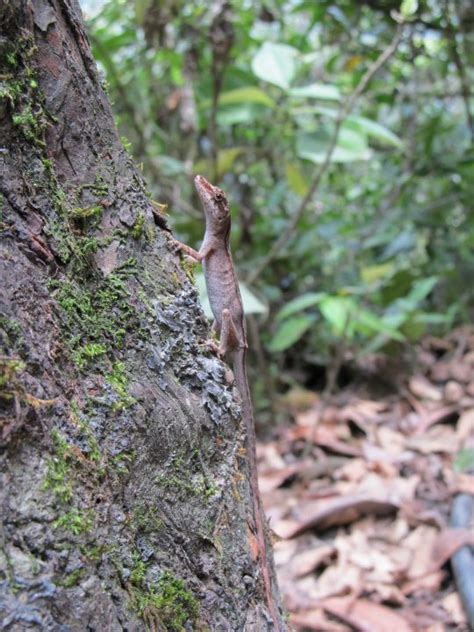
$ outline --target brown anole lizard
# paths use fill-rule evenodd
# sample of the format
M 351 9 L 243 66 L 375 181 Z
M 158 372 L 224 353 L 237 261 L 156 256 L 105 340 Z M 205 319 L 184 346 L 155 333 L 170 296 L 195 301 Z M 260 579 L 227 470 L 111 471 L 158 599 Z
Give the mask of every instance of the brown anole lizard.
M 196 261 L 202 262 L 208 297 L 215 320 L 213 326 L 219 337 L 218 353 L 220 357 L 228 356 L 232 361 L 235 380 L 242 402 L 242 411 L 247 437 L 246 453 L 249 460 L 250 482 L 257 544 L 266 602 L 276 631 L 280 632 L 284 630 L 272 592 L 271 575 L 267 556 L 262 511 L 258 485 L 256 451 L 256 438 L 253 411 L 245 365 L 247 343 L 245 321 L 240 290 L 231 254 L 229 241 L 231 225 L 231 217 L 227 199 L 223 191 L 209 183 L 203 176 L 197 175 L 193 181 L 204 210 L 206 226 L 204 238 L 199 252 L 186 245 L 174 240 L 174 245 Z

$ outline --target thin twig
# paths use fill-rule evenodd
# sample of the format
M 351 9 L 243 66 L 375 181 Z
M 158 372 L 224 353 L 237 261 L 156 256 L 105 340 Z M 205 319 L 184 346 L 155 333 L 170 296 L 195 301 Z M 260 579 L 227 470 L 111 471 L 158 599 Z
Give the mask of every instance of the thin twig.
M 329 166 L 337 143 L 341 127 L 345 119 L 351 111 L 355 103 L 376 73 L 396 51 L 403 32 L 403 24 L 399 24 L 394 37 L 387 49 L 382 53 L 366 72 L 355 89 L 345 102 L 340 108 L 337 116 L 333 133 L 324 161 L 319 169 L 315 174 L 308 190 L 290 220 L 288 225 L 267 254 L 248 275 L 246 279 L 247 283 L 253 283 L 281 251 L 294 237 L 298 223 L 304 214 L 308 205 L 317 191 L 322 178 Z

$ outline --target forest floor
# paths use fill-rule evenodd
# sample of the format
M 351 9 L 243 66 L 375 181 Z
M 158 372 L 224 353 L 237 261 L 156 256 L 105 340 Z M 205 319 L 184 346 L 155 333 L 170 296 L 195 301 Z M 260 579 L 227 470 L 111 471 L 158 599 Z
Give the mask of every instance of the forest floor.
M 291 425 L 280 426 L 276 440 L 258 446 L 261 491 L 265 508 L 274 535 L 274 552 L 279 583 L 291 624 L 296 631 L 347 632 L 437 632 L 469 630 L 455 586 L 449 560 L 461 546 L 474 546 L 474 529 L 450 529 L 449 517 L 453 496 L 462 492 L 474 495 L 474 329 L 462 328 L 441 339 L 428 336 L 414 350 L 411 369 L 378 365 L 375 358 L 372 367 L 365 366 L 365 378 L 358 379 L 325 401 L 315 394 L 292 398 L 297 402 L 307 401 L 305 406 L 294 404 Z

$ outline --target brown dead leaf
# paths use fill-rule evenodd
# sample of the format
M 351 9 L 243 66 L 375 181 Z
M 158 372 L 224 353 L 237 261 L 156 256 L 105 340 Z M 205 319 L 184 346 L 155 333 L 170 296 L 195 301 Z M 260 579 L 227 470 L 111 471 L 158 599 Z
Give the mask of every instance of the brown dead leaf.
M 462 446 L 464 446 L 464 443 L 470 440 L 472 441 L 474 437 L 474 407 L 473 409 L 469 409 L 463 412 L 460 417 L 457 424 L 457 436 L 459 441 Z
M 411 579 L 425 574 L 430 571 L 433 547 L 437 537 L 438 531 L 435 527 L 426 525 L 421 525 L 410 531 L 400 544 L 401 546 L 409 551 L 411 555 L 411 559 L 408 567 L 405 571 L 405 575 Z
M 466 626 L 466 618 L 458 592 L 453 592 L 448 595 L 442 600 L 442 604 L 444 609 L 450 616 L 452 623 L 458 626 Z
M 442 421 L 446 420 L 457 412 L 458 408 L 457 405 L 450 405 L 437 408 L 431 411 L 424 411 L 420 418 L 415 430 L 416 435 L 424 434 L 430 427 Z
M 390 455 L 394 457 L 399 456 L 405 449 L 406 438 L 400 433 L 386 426 L 382 426 L 376 430 L 376 435 L 377 443 Z
M 418 435 L 407 439 L 407 447 L 422 454 L 441 453 L 454 453 L 458 451 L 459 447 L 456 433 L 453 428 L 446 426 L 437 426 L 430 429 L 422 435 Z
M 351 594 L 357 594 L 361 591 L 364 581 L 363 571 L 355 566 L 344 560 L 339 560 L 337 564 L 332 566 L 327 567 L 317 579 L 313 575 L 309 575 L 298 582 L 298 588 L 306 594 L 307 602 L 308 606 L 315 606 L 319 605 L 321 599 L 325 599 L 330 597 Z
M 436 387 L 423 375 L 416 375 L 411 377 L 408 383 L 408 386 L 412 394 L 421 399 L 436 401 L 442 401 L 442 395 L 441 390 Z
M 273 528 L 281 538 L 292 538 L 309 529 L 317 527 L 321 530 L 338 525 L 350 524 L 365 514 L 386 515 L 398 510 L 399 503 L 384 497 L 365 494 L 360 494 L 352 497 L 347 497 L 331 499 L 324 499 L 321 503 L 321 508 L 314 510 L 310 513 L 305 512 L 301 506 L 297 509 L 300 515 L 305 515 L 305 519 L 285 521 L 285 526 L 281 522 Z
M 457 382 L 453 380 L 449 380 L 446 384 L 444 388 L 444 399 L 448 402 L 453 404 L 458 402 L 464 395 L 464 388 Z
M 332 620 L 328 619 L 326 615 L 322 609 L 318 608 L 301 612 L 290 614 L 290 623 L 298 630 L 309 630 L 317 632 L 350 632 L 351 628 L 342 623 L 336 622 Z
M 262 473 L 258 477 L 260 492 L 264 494 L 278 488 L 288 479 L 295 474 L 303 471 L 303 470 L 311 465 L 311 461 L 300 461 L 291 465 Z
M 336 551 L 336 547 L 332 544 L 322 544 L 322 545 L 308 551 L 307 550 L 298 554 L 291 559 L 290 568 L 291 574 L 295 577 L 301 577 L 315 570 L 323 564 L 327 563 Z
M 431 367 L 430 375 L 432 379 L 436 382 L 445 382 L 450 378 L 449 365 L 445 362 L 439 361 Z
M 391 609 L 379 604 L 373 603 L 365 599 L 354 599 L 352 596 L 339 598 L 332 598 L 322 601 L 321 605 L 326 612 L 333 615 L 352 626 L 357 630 L 361 632 L 382 632 L 382 630 L 397 632 L 415 632 L 413 628 L 402 615 Z
M 460 361 L 452 361 L 449 366 L 449 373 L 452 379 L 460 382 L 467 383 L 472 379 L 472 368 L 469 363 L 465 363 Z
M 324 428 L 318 428 L 315 434 L 314 440 L 315 444 L 323 448 L 325 448 L 337 454 L 356 457 L 361 456 L 361 449 L 355 445 L 338 440 L 328 436 L 328 432 L 324 432 Z
M 410 595 L 422 591 L 428 591 L 434 593 L 440 589 L 442 581 L 443 581 L 446 575 L 443 571 L 435 571 L 435 572 L 404 582 L 401 588 L 404 595 Z
M 430 571 L 439 570 L 454 554 L 458 549 L 464 546 L 474 546 L 474 532 L 469 529 L 447 528 L 438 534 L 433 544 Z
M 461 473 L 456 475 L 455 473 L 451 488 L 454 493 L 465 493 L 474 496 L 474 475 Z

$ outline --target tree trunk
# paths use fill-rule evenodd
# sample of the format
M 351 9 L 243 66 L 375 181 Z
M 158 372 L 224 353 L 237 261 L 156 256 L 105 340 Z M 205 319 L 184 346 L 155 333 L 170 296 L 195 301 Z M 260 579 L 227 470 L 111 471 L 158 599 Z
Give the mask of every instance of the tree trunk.
M 238 394 L 227 384 L 223 364 L 204 350 L 208 329 L 195 290 L 168 245 L 163 220 L 156 218 L 141 178 L 119 141 L 107 99 L 99 81 L 76 0 L 16 0 L 0 5 L 0 174 L 2 307 L 0 373 L 2 415 L 1 492 L 3 527 L 0 553 L 2 630 L 171 630 L 270 630 L 250 527 L 252 511 Z

